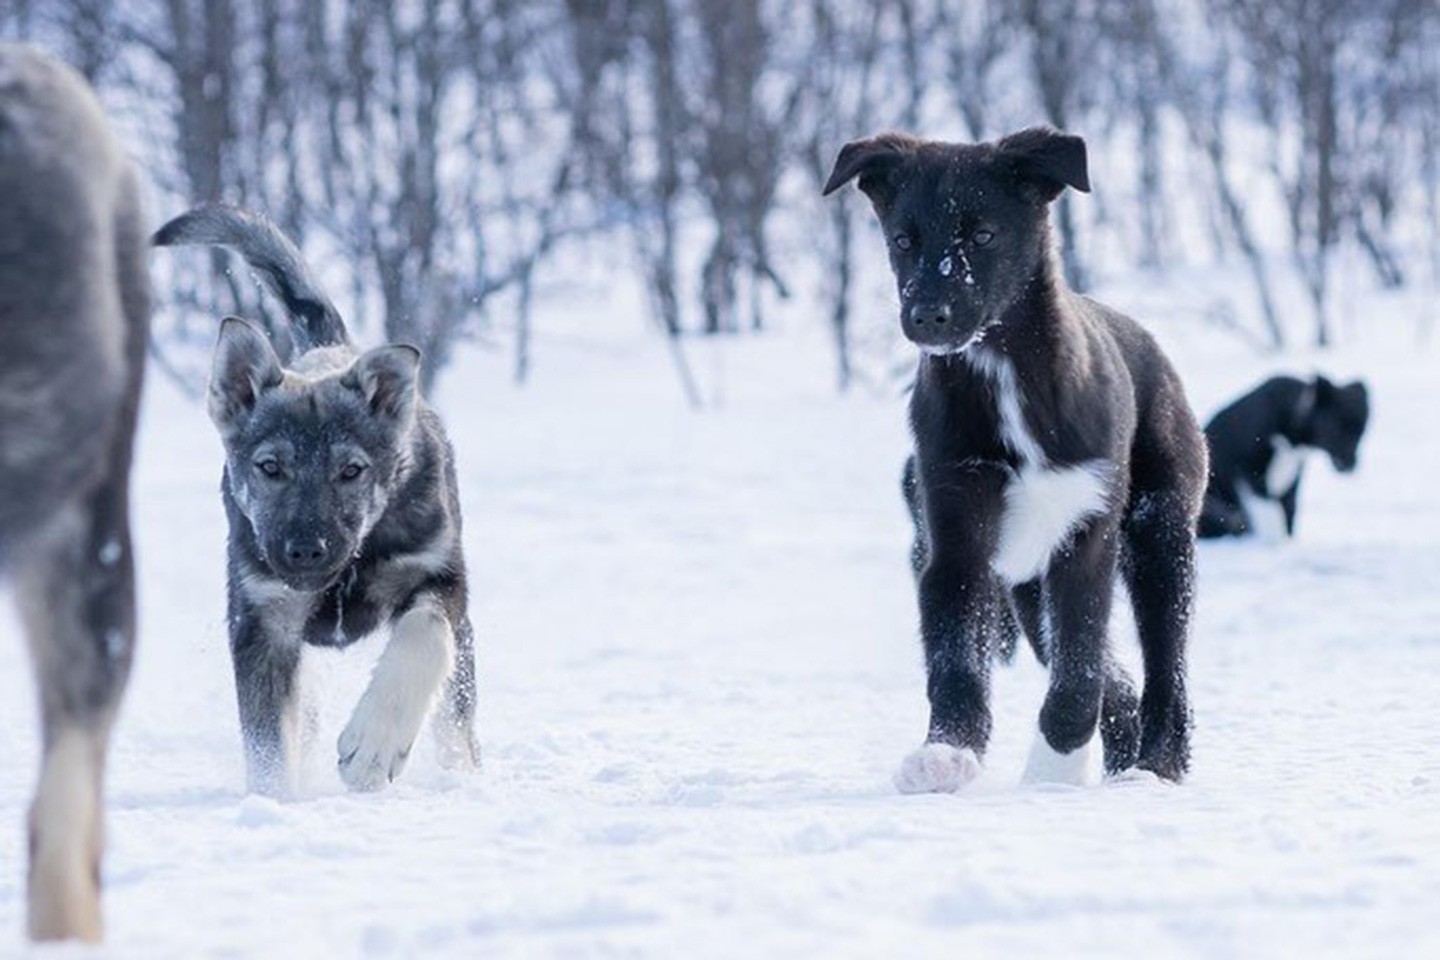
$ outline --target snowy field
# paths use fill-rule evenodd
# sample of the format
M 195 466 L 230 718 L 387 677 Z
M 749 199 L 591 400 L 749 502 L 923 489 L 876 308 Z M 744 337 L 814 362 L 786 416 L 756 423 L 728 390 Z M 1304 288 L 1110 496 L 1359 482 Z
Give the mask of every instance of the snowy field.
M 784 333 L 695 356 L 707 379 L 724 370 L 725 405 L 698 415 L 682 407 L 661 346 L 643 331 L 541 338 L 534 387 L 513 390 L 501 356 L 473 350 L 443 377 L 438 400 L 458 449 L 480 651 L 484 771 L 470 780 L 441 772 L 426 741 L 399 784 L 379 795 L 348 796 L 333 771 L 334 741 L 379 646 L 314 656 L 305 667 L 318 722 L 305 799 L 282 804 L 246 795 L 225 636 L 218 440 L 202 412 L 156 375 L 147 394 L 136 480 L 143 642 L 111 761 L 106 957 L 812 957 L 1440 955 L 1440 716 L 1440 440 L 1436 353 L 1400 336 L 1365 338 L 1319 362 L 1328 370 L 1370 378 L 1374 416 L 1357 475 L 1339 479 L 1319 460 L 1307 472 L 1297 541 L 1201 547 L 1202 589 L 1191 659 L 1197 726 L 1193 777 L 1179 788 L 1136 776 L 1085 789 L 1018 786 L 1045 680 L 1028 653 L 995 677 L 996 732 L 985 775 L 963 796 L 900 797 L 889 776 L 923 734 L 927 711 L 897 476 L 907 442 L 900 396 L 833 396 L 828 349 L 816 324 L 792 314 Z M 23 815 L 38 760 L 33 701 L 22 642 L 7 609 L 0 628 L 0 957 L 23 951 Z M 1217 335 L 1179 322 L 1157 324 L 1203 416 L 1273 367 Z M 1424 305 L 1419 296 L 1383 307 L 1392 329 Z M 606 310 L 594 293 L 549 307 L 558 313 Z M 1133 632 L 1121 615 L 1115 641 L 1133 661 Z M 1280 367 L 1308 372 L 1314 360 L 1291 357 Z

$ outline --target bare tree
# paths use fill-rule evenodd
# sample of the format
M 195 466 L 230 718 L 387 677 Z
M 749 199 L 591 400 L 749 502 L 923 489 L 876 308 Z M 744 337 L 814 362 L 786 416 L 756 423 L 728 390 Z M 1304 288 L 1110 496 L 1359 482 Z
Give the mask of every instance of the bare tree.
M 1047 121 L 1061 130 L 1075 129 L 1087 105 L 1091 72 L 1102 33 L 1098 21 L 1098 0 L 1022 0 L 1019 13 L 1020 22 L 1028 37 L 1033 78 L 1040 106 Z M 1060 232 L 1062 264 L 1067 283 L 1074 289 L 1082 291 L 1088 287 L 1088 277 L 1078 249 L 1079 235 L 1072 206 L 1071 194 L 1067 191 L 1057 202 L 1057 219 Z

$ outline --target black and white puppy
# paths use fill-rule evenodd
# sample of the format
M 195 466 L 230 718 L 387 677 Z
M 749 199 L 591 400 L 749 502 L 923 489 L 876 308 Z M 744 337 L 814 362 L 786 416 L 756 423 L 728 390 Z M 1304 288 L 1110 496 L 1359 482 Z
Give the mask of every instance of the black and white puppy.
M 1060 278 L 1048 223 L 1048 206 L 1067 186 L 1089 190 L 1084 141 L 1049 129 L 1032 128 L 992 143 L 950 145 L 892 133 L 846 144 L 824 189 L 827 195 L 856 177 L 884 231 L 899 292 L 902 330 L 922 352 L 911 402 L 915 487 L 922 526 L 918 590 L 931 716 L 924 745 L 905 759 L 894 779 L 902 792 L 957 791 L 977 776 L 991 730 L 989 687 L 992 652 L 1001 639 L 1007 595 L 1051 678 L 1026 776 L 1036 780 L 1084 781 L 1098 726 L 1110 773 L 1137 765 L 1174 781 L 1188 770 L 1191 715 L 1186 692 L 1185 650 L 1194 589 L 1194 532 L 1207 474 L 1205 444 L 1178 377 L 1149 335 L 1131 319 L 1069 290 Z M 1107 628 L 1117 568 L 1129 587 L 1144 655 L 1145 681 L 1141 698 L 1108 651 Z
M 1200 537 L 1247 536 L 1268 523 L 1277 539 L 1282 524 L 1285 537 L 1294 535 L 1300 482 L 1306 453 L 1317 449 L 1328 454 L 1335 469 L 1345 474 L 1356 469 L 1358 448 L 1369 418 L 1368 390 L 1361 380 L 1338 386 L 1321 375 L 1309 382 L 1283 375 L 1269 379 L 1218 412 L 1204 428 L 1210 451 L 1209 483 L 1199 524 Z
M 474 737 L 475 671 L 454 457 L 439 418 L 418 394 L 419 351 L 403 344 L 355 351 L 338 312 L 311 279 L 295 246 L 264 217 L 227 207 L 205 206 L 178 217 L 155 234 L 156 245 L 207 244 L 228 246 L 241 254 L 284 304 L 299 354 L 286 366 L 262 331 L 235 317 L 222 322 L 209 391 L 209 411 L 226 447 L 223 496 L 229 522 L 228 569 L 230 641 L 251 790 L 282 796 L 295 790 L 300 732 L 296 679 L 302 645 L 344 647 L 381 628 L 389 628 L 389 642 L 338 743 L 338 773 L 353 790 L 375 790 L 398 776 L 437 697 L 442 700 L 434 726 L 445 764 L 472 768 L 480 757 Z

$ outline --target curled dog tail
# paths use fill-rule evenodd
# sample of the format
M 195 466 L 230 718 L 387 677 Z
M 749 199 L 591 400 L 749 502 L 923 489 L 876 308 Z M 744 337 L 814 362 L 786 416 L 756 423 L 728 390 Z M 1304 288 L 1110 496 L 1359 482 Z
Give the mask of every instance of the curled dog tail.
M 293 336 L 300 351 L 349 342 L 347 330 L 336 308 L 313 280 L 299 250 L 269 219 L 260 214 L 221 204 L 205 204 L 172 219 L 155 233 L 152 242 L 157 246 L 200 245 L 224 246 L 238 252 L 283 304 L 289 314 Z

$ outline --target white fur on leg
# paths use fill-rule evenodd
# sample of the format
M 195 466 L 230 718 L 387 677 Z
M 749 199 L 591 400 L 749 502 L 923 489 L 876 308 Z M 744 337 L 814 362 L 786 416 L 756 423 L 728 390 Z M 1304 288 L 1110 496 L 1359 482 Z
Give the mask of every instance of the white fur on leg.
M 973 750 L 936 742 L 927 742 L 906 757 L 892 779 L 899 792 L 909 794 L 936 792 L 957 792 L 978 777 L 981 769 L 980 760 Z
M 58 733 L 45 755 L 30 818 L 32 853 L 29 880 L 29 935 L 36 940 L 78 939 L 97 942 L 102 936 L 98 867 L 102 843 L 100 769 L 103 746 L 101 732 L 72 729 Z
M 1099 782 L 1101 778 L 1100 751 L 1096 748 L 1099 738 L 1094 732 L 1083 745 L 1068 753 L 1060 753 L 1049 744 L 1042 732 L 1037 731 L 1029 756 L 1023 779 L 1025 783 L 1045 783 L 1081 786 L 1092 785 Z
M 453 667 L 454 645 L 452 626 L 438 602 L 423 597 L 395 623 L 390 640 L 372 675 L 371 681 L 338 741 L 339 773 L 347 785 L 353 790 L 375 790 L 393 780 L 403 768 L 411 748 L 443 682 Z

